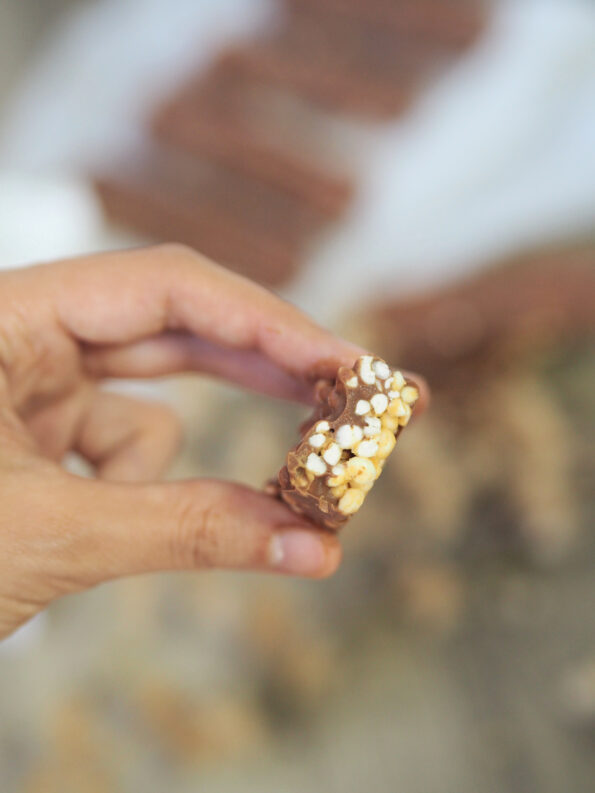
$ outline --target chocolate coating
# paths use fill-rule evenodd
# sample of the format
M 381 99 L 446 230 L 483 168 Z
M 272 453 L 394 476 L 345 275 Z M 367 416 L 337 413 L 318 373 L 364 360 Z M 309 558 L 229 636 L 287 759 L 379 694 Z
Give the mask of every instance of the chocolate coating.
M 316 387 L 317 404 L 312 415 L 300 428 L 301 439 L 288 453 L 286 463 L 279 473 L 277 482 L 270 484 L 269 491 L 283 500 L 297 513 L 302 514 L 321 526 L 332 531 L 338 531 L 347 521 L 351 514 L 340 508 L 343 492 L 332 484 L 338 467 L 328 464 L 325 474 L 314 474 L 308 468 L 308 460 L 313 456 L 320 466 L 325 454 L 318 458 L 312 437 L 319 439 L 324 435 L 326 448 L 337 445 L 337 431 L 344 426 L 356 428 L 360 441 L 354 443 L 352 448 L 341 448 L 341 458 L 338 468 L 343 468 L 353 458 L 362 459 L 357 451 L 363 441 L 370 440 L 369 446 L 377 445 L 370 435 L 370 420 L 380 425 L 381 420 L 371 407 L 368 415 L 362 415 L 355 409 L 360 401 L 368 403 L 378 394 L 395 393 L 388 387 L 395 374 L 402 379 L 402 387 L 417 390 L 413 384 L 390 369 L 390 376 L 384 381 L 377 379 L 372 383 L 362 380 L 362 362 L 365 358 L 360 358 L 353 368 L 341 367 L 338 371 L 335 381 L 321 380 Z M 374 457 L 370 454 L 366 454 L 376 473 L 369 482 L 359 485 L 352 482 L 352 488 L 359 491 L 357 498 L 359 502 L 370 488 L 382 469 L 385 455 Z M 382 420 L 392 427 L 391 431 L 397 437 L 408 420 L 411 410 L 405 405 L 406 417 L 399 419 L 391 418 L 385 410 Z M 321 422 L 328 422 L 321 434 L 317 429 Z M 369 356 L 375 365 L 385 363 Z

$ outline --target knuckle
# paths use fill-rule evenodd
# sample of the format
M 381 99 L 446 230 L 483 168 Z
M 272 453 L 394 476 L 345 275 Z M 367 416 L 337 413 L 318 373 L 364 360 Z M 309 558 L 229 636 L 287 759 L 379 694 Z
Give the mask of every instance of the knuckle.
M 215 505 L 211 504 L 204 509 L 201 516 L 201 526 L 195 533 L 191 553 L 194 566 L 204 568 L 212 568 L 223 562 L 225 549 L 221 529 L 221 512 Z
M 215 491 L 209 494 L 208 499 L 197 498 L 195 488 L 187 487 L 178 502 L 176 521 L 177 529 L 174 536 L 172 554 L 175 567 L 203 569 L 216 567 L 221 564 L 225 557 L 224 527 L 225 519 L 222 499 L 215 486 Z
M 199 253 L 189 246 L 179 242 L 167 242 L 157 245 L 154 249 L 158 254 L 169 259 L 184 262 L 191 261 L 195 263 L 201 259 L 201 257 Z
M 188 245 L 178 242 L 167 242 L 157 245 L 152 249 L 161 257 L 167 259 L 169 263 L 183 270 L 189 268 L 196 272 L 198 266 L 204 271 L 208 271 L 214 268 L 218 270 L 222 269 L 218 265 L 206 256 Z

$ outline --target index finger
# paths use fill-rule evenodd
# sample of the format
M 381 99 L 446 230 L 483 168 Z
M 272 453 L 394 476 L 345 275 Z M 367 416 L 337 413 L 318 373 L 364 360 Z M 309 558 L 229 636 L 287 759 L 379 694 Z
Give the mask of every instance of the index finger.
M 175 243 L 149 248 L 99 254 L 56 263 L 36 271 L 40 300 L 49 300 L 61 326 L 88 347 L 86 360 L 94 374 L 105 377 L 135 377 L 158 376 L 175 372 L 204 370 L 272 395 L 311 401 L 302 384 L 324 377 L 333 378 L 341 365 L 352 366 L 356 358 L 366 351 L 322 328 L 300 310 L 259 285 L 216 264 L 189 248 Z M 427 391 L 423 379 L 413 376 L 421 390 L 420 408 L 425 403 Z
M 350 365 L 362 351 L 360 347 L 338 338 L 318 325 L 295 307 L 256 284 L 215 264 L 192 250 L 175 243 L 151 248 L 103 254 L 60 262 L 48 268 L 45 292 L 55 305 L 60 323 L 81 342 L 94 345 L 125 345 L 169 331 L 184 331 L 227 348 L 259 352 L 283 370 L 295 376 L 304 377 L 323 362 L 318 375 L 333 375 L 339 365 Z

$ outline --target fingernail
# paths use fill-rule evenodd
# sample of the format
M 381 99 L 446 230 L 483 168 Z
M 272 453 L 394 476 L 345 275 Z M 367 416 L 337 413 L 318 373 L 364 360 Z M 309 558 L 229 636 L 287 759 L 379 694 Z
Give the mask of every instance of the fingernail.
M 336 539 L 302 529 L 287 529 L 274 535 L 271 540 L 269 548 L 269 560 L 270 566 L 280 572 L 301 576 L 323 576 L 333 571 L 337 565 L 340 553 Z

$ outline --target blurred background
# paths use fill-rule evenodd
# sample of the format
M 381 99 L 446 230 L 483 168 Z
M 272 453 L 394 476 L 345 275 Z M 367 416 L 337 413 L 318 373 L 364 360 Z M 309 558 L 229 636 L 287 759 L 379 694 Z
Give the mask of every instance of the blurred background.
M 178 240 L 267 285 L 339 331 L 398 364 L 423 372 L 434 390 L 432 408 L 405 436 L 364 510 L 345 530 L 345 564 L 328 583 L 308 583 L 236 574 L 164 575 L 119 582 L 61 602 L 0 646 L 0 791 L 14 793 L 309 791 L 368 793 L 587 793 L 595 780 L 595 611 L 594 460 L 595 374 L 595 7 L 590 0 L 48 0 L 4 0 L 0 6 L 0 267 L 163 240 Z M 279 468 L 302 416 L 300 410 L 191 376 L 149 385 L 120 385 L 179 407 L 187 438 L 171 477 L 221 475 L 259 486 Z

